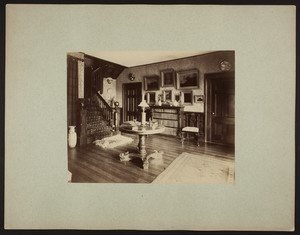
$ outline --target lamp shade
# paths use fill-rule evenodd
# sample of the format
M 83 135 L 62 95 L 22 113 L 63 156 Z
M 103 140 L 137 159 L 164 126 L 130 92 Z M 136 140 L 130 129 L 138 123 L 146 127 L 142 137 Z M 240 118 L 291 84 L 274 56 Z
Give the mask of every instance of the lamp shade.
M 149 106 L 145 100 L 141 100 L 143 101 L 137 106 L 144 108 L 149 107 Z

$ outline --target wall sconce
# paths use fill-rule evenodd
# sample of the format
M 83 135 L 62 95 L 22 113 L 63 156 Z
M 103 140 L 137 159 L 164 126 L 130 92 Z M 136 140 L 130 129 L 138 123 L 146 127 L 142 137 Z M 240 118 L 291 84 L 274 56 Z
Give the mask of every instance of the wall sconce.
M 135 74 L 133 73 L 129 73 L 128 77 L 130 81 L 134 81 L 135 79 Z

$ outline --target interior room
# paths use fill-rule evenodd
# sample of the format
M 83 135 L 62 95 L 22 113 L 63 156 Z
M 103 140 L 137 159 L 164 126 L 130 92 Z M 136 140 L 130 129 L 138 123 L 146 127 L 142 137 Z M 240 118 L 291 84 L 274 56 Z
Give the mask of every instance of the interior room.
M 234 152 L 235 136 L 235 51 L 119 51 L 117 52 L 67 52 L 67 126 L 68 148 L 68 166 L 69 182 L 94 183 L 235 183 L 235 156 Z

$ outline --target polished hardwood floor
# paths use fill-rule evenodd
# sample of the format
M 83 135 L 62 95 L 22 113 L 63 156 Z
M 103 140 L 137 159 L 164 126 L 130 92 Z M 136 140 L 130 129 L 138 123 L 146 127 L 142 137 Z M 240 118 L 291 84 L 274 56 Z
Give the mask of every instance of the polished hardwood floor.
M 194 154 L 207 154 L 222 158 L 234 159 L 234 147 L 203 143 L 199 146 L 196 146 L 192 139 L 181 144 L 180 140 L 175 137 L 160 135 L 149 135 L 146 139 L 146 145 L 147 155 L 155 151 L 153 150 L 159 150 L 164 152 L 163 157 L 163 162 L 159 164 L 151 164 L 151 161 L 148 169 L 146 170 L 142 168 L 142 162 L 139 158 L 135 158 L 128 162 L 121 162 L 119 159 L 119 154 L 126 151 L 133 152 L 135 151 L 138 143 L 138 135 L 123 134 L 125 135 L 134 139 L 134 140 L 131 144 L 117 147 L 113 149 L 103 149 L 93 144 L 89 144 L 85 146 L 78 147 L 68 150 L 68 168 L 71 173 L 72 171 L 72 182 L 103 183 L 150 183 L 171 164 L 174 159 L 178 157 L 181 153 L 186 152 Z

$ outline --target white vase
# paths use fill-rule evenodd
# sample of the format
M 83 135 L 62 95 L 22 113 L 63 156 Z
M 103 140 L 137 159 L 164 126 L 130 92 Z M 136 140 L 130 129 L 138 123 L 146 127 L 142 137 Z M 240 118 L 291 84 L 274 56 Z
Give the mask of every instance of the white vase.
M 77 142 L 77 135 L 75 131 L 75 127 L 77 126 L 69 126 L 68 140 L 68 144 L 70 148 L 74 148 L 76 146 Z
M 176 108 L 179 104 L 176 99 L 173 103 L 173 104 Z
M 161 106 L 162 104 L 161 100 L 158 101 L 158 106 Z

